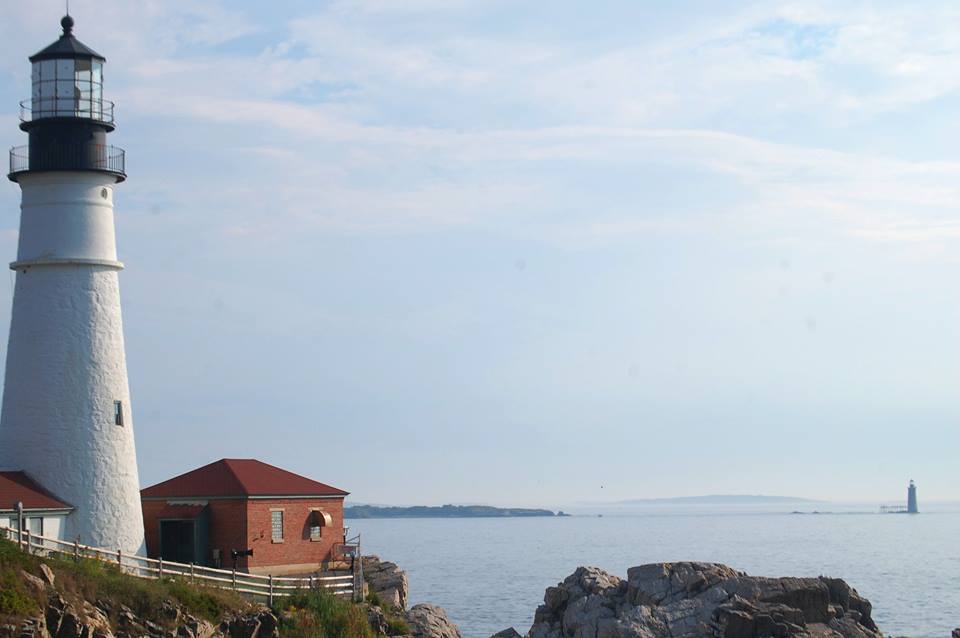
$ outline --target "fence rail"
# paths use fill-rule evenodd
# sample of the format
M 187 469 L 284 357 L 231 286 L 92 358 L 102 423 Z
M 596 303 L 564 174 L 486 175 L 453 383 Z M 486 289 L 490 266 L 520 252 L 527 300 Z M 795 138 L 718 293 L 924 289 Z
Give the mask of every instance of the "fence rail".
M 14 528 L 0 526 L 0 536 L 14 540 L 22 550 L 30 554 L 41 555 L 57 554 L 76 560 L 87 558 L 99 560 L 116 565 L 127 574 L 140 578 L 151 579 L 175 578 L 193 583 L 202 583 L 225 589 L 230 589 L 246 596 L 264 599 L 271 605 L 277 597 L 287 596 L 305 590 L 324 589 L 336 595 L 355 599 L 362 594 L 362 572 L 360 556 L 358 550 L 351 574 L 338 576 L 319 573 L 298 577 L 283 577 L 253 574 L 198 565 L 149 558 L 123 552 L 119 550 L 108 550 L 65 541 L 32 533 L 28 529 L 21 532 Z M 359 550 L 359 535 L 353 539 Z

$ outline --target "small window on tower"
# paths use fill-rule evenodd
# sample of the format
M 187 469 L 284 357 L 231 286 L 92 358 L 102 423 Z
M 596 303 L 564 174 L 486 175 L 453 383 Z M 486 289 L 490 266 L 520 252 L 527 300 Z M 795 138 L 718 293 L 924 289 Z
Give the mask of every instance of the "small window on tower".
M 114 421 L 115 425 L 119 426 L 123 426 L 124 424 L 123 405 L 122 401 L 114 401 Z

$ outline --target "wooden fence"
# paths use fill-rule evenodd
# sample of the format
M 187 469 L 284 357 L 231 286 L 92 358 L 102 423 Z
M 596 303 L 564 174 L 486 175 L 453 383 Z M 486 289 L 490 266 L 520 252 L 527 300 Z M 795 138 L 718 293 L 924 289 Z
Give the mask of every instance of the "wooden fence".
M 300 591 L 323 588 L 338 596 L 350 597 L 357 601 L 362 595 L 362 573 L 358 536 L 344 546 L 355 549 L 352 573 L 345 575 L 323 575 L 319 573 L 298 577 L 277 577 L 270 575 L 263 576 L 230 570 L 218 569 L 200 565 L 179 563 L 125 553 L 120 550 L 108 550 L 65 541 L 7 527 L 0 526 L 0 535 L 15 541 L 22 550 L 30 554 L 45 556 L 50 555 L 60 555 L 77 561 L 81 558 L 95 559 L 117 565 L 122 571 L 132 576 L 149 579 L 175 578 L 193 583 L 201 583 L 235 591 L 246 596 L 264 600 L 272 606 L 275 598 L 291 595 Z

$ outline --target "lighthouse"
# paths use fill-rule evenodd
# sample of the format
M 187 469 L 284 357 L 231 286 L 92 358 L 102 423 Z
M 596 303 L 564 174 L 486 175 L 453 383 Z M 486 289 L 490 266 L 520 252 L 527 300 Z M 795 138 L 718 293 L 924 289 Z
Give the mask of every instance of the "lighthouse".
M 116 252 L 113 204 L 115 186 L 126 179 L 124 150 L 108 145 L 106 136 L 115 129 L 113 104 L 103 99 L 103 73 L 105 58 L 73 37 L 74 20 L 68 15 L 61 20 L 62 36 L 29 59 L 32 66 L 32 98 L 21 103 L 21 130 L 28 134 L 29 145 L 11 149 L 9 178 L 21 187 L 21 207 L 18 252 L 10 267 L 16 273 L 0 422 L 0 470 L 19 470 L 72 508 L 60 536 L 89 545 L 143 554 L 145 548 L 131 406 L 123 337 L 118 276 L 123 267 Z
M 917 489 L 913 480 L 911 479 L 908 486 L 908 499 L 907 512 L 914 514 L 919 512 L 918 508 L 917 493 Z

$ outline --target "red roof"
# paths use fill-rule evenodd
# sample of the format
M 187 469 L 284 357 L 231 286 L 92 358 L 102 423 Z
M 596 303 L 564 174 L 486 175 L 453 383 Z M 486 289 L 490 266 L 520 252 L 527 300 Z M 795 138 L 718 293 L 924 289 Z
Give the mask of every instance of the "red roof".
M 210 464 L 141 490 L 141 496 L 145 498 L 191 498 L 230 497 L 234 498 L 255 497 L 307 496 L 348 496 L 348 492 L 312 480 L 254 459 L 222 459 Z
M 72 506 L 61 501 L 30 478 L 23 471 L 0 471 L 0 510 L 6 510 L 15 511 L 17 502 L 22 502 L 25 509 L 73 509 Z

